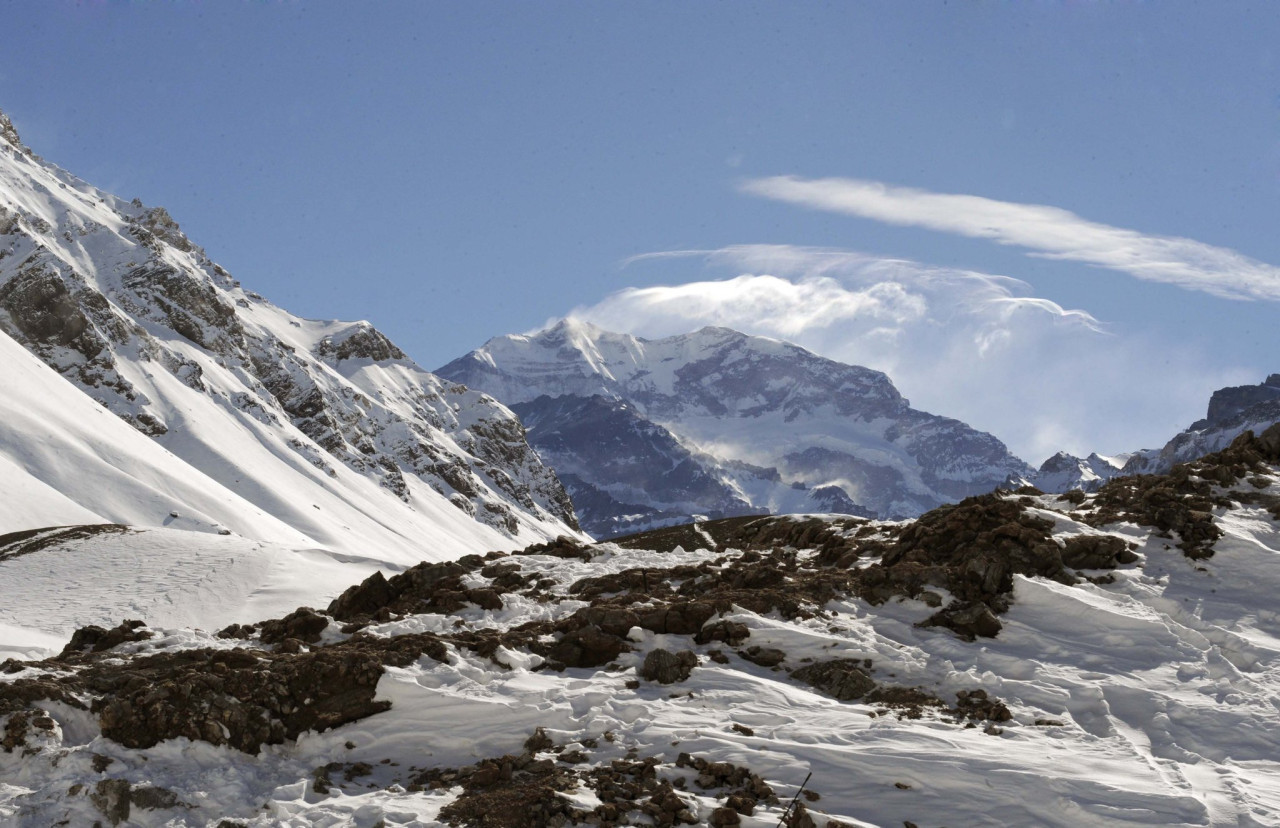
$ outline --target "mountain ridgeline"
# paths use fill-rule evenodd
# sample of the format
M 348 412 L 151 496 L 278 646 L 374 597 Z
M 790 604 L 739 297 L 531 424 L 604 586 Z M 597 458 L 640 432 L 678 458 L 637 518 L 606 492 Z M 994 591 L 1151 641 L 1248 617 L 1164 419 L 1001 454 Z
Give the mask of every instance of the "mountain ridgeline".
M 1173 438 L 1161 449 L 1140 451 L 1133 454 L 1123 466 L 1123 474 L 1164 473 L 1177 464 L 1187 462 L 1207 453 L 1222 450 L 1238 436 L 1246 431 L 1261 432 L 1273 423 L 1280 422 L 1280 374 L 1273 373 L 1258 385 L 1225 387 L 1214 392 L 1211 396 L 1205 418 L 1197 421 Z
M 326 549 L 410 561 L 522 544 L 577 531 L 572 505 L 555 475 L 530 447 L 518 418 L 488 396 L 425 372 L 368 322 L 322 322 L 297 318 L 242 286 L 187 237 L 165 209 L 117 199 L 41 160 L 22 144 L 8 120 L 0 116 L 0 334 L 12 338 L 80 390 L 176 456 L 172 467 L 208 476 L 229 501 L 243 499 Z M 153 515 L 116 515 L 89 495 L 80 505 L 106 520 L 158 525 L 195 507 L 178 499 Z M 57 470 L 26 462 L 27 472 L 57 489 Z M 231 510 L 208 522 L 235 529 L 248 525 Z

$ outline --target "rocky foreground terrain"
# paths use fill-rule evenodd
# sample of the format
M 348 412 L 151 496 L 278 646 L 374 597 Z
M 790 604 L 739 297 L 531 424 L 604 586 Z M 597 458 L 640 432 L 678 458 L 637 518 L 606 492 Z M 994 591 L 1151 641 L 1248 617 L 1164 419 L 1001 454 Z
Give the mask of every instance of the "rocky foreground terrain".
M 472 825 L 476 826 L 659 825 L 822 825 L 1268 825 L 1280 812 L 1280 614 L 1270 608 L 1280 584 L 1280 425 L 1163 475 L 1117 478 L 1094 492 L 1047 495 L 1030 488 L 971 497 L 902 523 L 843 516 L 742 517 L 669 528 L 594 546 L 570 539 L 373 574 L 324 606 L 214 629 L 150 627 L 141 620 L 81 628 L 53 658 L 0 665 L 0 820 L 12 825 Z M 0 560 L 34 560 L 125 529 L 88 528 L 0 537 Z

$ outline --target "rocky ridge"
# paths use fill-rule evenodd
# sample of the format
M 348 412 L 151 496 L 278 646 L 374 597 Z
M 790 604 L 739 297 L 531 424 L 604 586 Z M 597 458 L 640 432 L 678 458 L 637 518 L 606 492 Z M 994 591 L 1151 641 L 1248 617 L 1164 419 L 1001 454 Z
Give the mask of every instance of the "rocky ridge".
M 1095 452 L 1084 458 L 1077 457 L 1065 451 L 1061 451 L 1044 461 L 1034 473 L 1028 476 L 1013 476 L 1004 483 L 1005 488 L 1017 488 L 1024 485 L 1029 485 L 1047 492 L 1061 493 L 1076 489 L 1087 491 L 1094 491 L 1120 473 L 1129 455 L 1117 457 L 1103 457 Z
M 1280 420 L 1280 374 L 1273 374 L 1258 385 L 1221 388 L 1212 394 L 1206 416 L 1175 436 L 1162 449 L 1137 451 L 1123 466 L 1123 474 L 1157 474 L 1167 472 L 1178 463 L 1184 463 L 1207 453 L 1220 450 L 1228 445 L 1240 434 L 1246 431 L 1260 432 Z
M 504 536 L 529 540 L 577 528 L 572 506 L 561 485 L 529 445 L 519 419 L 491 398 L 423 371 L 368 322 L 320 322 L 296 318 L 243 287 L 188 238 L 164 208 L 122 201 L 33 156 L 20 142 L 8 119 L 1 119 L 0 134 L 0 329 L 96 401 L 200 470 L 325 545 L 351 546 L 350 522 L 370 513 L 369 500 L 395 518 L 367 528 L 366 541 L 388 535 L 388 526 L 397 520 L 435 535 L 414 511 L 440 513 L 440 502 Z M 344 513 L 317 529 L 318 515 L 299 516 L 285 500 L 311 502 L 323 488 L 342 491 Z M 282 475 L 300 486 L 291 499 L 279 491 Z M 227 445 L 228 434 L 245 435 L 243 444 Z

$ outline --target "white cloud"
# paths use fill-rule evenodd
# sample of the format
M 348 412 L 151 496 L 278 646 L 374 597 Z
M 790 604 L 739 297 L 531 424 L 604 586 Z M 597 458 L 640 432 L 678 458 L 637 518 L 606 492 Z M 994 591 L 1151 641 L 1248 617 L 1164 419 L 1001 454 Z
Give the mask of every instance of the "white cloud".
M 1027 248 L 1037 257 L 1075 261 L 1120 271 L 1144 280 L 1167 283 L 1231 299 L 1280 300 L 1280 269 L 1231 250 L 1185 238 L 1151 235 L 1090 221 L 1062 209 L 1049 206 L 1006 202 L 970 195 L 942 194 L 865 180 L 836 178 L 805 180 L 789 175 L 749 180 L 742 186 L 745 192 L 810 208 L 842 213 L 898 225 L 915 226 Z
M 1109 331 L 1092 315 L 1031 295 L 1028 284 L 998 275 L 927 266 L 906 260 L 876 258 L 848 251 L 756 244 L 708 251 L 679 251 L 638 257 L 635 262 L 694 256 L 745 275 L 662 287 L 628 288 L 572 313 L 608 329 L 659 338 L 713 324 L 792 341 L 824 356 L 885 371 L 917 408 L 958 418 L 1000 437 L 1018 454 L 1034 464 L 1058 450 L 1116 452 L 1159 445 L 1202 413 L 1211 390 L 1233 382 L 1256 382 L 1257 378 L 1242 372 L 1225 372 L 1175 343 L 1144 342 Z

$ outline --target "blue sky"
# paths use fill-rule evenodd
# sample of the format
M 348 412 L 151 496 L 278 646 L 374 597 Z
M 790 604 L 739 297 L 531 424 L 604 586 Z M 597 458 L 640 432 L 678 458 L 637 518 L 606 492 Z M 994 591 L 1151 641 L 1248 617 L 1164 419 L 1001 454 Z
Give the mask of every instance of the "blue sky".
M 0 38 L 0 104 L 36 152 L 109 191 L 167 207 L 192 238 L 247 285 L 302 316 L 370 319 L 427 368 L 441 364 L 498 334 L 532 329 L 573 309 L 602 323 L 655 335 L 712 322 L 790 338 L 834 357 L 886 369 L 913 403 L 993 431 L 1033 463 L 1057 448 L 1114 452 L 1158 444 L 1202 414 L 1209 391 L 1229 382 L 1256 382 L 1280 367 L 1276 264 L 1280 265 L 1280 10 L 1274 3 L 572 3 L 49 3 L 10 6 Z

